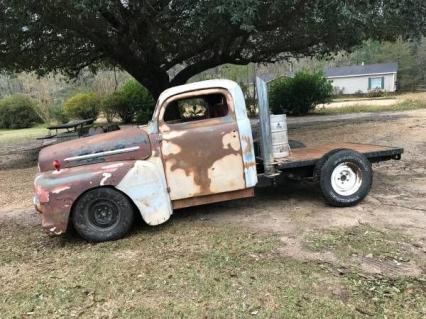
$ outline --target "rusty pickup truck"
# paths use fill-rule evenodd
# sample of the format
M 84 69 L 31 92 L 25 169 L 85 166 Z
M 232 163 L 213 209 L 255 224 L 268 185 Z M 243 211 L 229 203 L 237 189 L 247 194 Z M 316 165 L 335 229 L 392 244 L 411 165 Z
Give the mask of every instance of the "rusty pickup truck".
M 100 135 L 73 140 L 44 148 L 39 154 L 38 171 L 34 184 L 35 189 L 34 204 L 42 219 L 42 228 L 52 235 L 62 235 L 71 224 L 84 239 L 96 242 L 120 239 L 130 230 L 136 214 L 140 214 L 146 223 L 153 226 L 167 222 L 175 209 L 254 196 L 254 187 L 261 185 L 273 185 L 284 176 L 290 177 L 309 178 L 317 181 L 326 201 L 333 206 L 350 206 L 359 203 L 369 192 L 372 181 L 371 163 L 393 159 L 400 159 L 403 152 L 401 148 L 350 143 L 340 143 L 292 149 L 288 156 L 276 158 L 272 149 L 271 128 L 266 83 L 257 78 L 257 91 L 259 106 L 258 134 L 253 139 L 252 124 L 247 115 L 243 93 L 237 83 L 227 80 L 209 80 L 171 88 L 163 92 L 159 98 L 152 119 L 148 125 L 124 129 Z

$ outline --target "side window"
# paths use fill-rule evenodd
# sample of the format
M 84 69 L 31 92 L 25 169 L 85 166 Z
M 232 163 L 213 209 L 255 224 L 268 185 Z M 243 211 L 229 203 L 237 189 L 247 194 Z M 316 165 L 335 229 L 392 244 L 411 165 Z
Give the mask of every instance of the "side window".
M 176 100 L 167 105 L 163 118 L 164 122 L 172 124 L 175 123 L 181 123 L 220 117 L 227 116 L 229 109 L 224 95 L 219 93 L 220 94 L 210 94 Z

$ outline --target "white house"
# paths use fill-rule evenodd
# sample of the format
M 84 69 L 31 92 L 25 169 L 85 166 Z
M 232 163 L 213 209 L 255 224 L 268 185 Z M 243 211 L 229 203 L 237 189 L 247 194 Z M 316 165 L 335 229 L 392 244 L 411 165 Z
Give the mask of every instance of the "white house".
M 397 63 L 385 63 L 381 64 L 357 65 L 324 69 L 326 78 L 332 81 L 332 84 L 336 91 L 342 94 L 368 93 L 370 91 L 378 89 L 387 92 L 392 92 L 396 91 L 396 86 L 398 66 Z

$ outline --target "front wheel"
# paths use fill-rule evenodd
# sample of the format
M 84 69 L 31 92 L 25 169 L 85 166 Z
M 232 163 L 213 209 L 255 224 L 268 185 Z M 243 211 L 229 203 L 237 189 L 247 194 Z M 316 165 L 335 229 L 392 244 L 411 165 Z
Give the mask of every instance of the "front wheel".
M 352 150 L 340 150 L 335 153 L 330 155 L 323 164 L 320 169 L 320 187 L 323 195 L 327 202 L 333 206 L 344 207 L 356 205 L 367 196 L 371 188 L 373 176 L 371 164 L 364 155 Z
M 130 201 L 125 195 L 114 189 L 110 188 L 97 188 L 84 193 L 77 201 L 73 209 L 72 218 L 73 225 L 77 232 L 86 240 L 94 242 L 100 242 L 114 240 L 121 238 L 127 233 L 133 224 L 134 214 L 133 207 Z

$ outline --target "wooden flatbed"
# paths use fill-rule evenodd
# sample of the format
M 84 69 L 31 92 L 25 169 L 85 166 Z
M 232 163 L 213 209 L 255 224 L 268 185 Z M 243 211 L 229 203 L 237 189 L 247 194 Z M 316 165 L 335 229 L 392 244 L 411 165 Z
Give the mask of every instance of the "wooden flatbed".
M 324 155 L 333 150 L 338 149 L 350 149 L 363 154 L 372 162 L 384 161 L 394 159 L 399 160 L 403 152 L 403 148 L 398 148 L 386 146 L 366 144 L 348 143 L 335 143 L 333 144 L 328 144 L 311 147 L 300 148 L 291 150 L 290 156 L 284 158 L 276 163 L 277 167 L 282 170 L 296 168 L 314 166 L 318 160 L 320 160 Z

